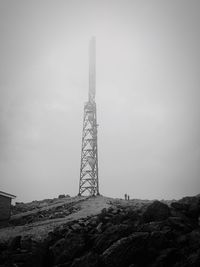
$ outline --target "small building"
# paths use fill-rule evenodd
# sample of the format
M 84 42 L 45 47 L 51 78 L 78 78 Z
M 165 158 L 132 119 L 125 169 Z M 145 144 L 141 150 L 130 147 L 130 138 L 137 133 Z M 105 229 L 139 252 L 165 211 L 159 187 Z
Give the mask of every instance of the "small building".
M 11 200 L 17 197 L 11 194 L 0 191 L 0 222 L 3 223 L 1 222 L 6 222 L 10 219 L 11 213 Z

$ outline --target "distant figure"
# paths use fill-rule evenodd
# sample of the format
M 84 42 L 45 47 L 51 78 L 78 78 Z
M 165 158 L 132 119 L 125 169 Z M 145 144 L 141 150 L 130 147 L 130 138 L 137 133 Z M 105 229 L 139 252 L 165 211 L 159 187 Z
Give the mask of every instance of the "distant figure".
M 130 200 L 130 196 L 128 194 L 127 199 L 128 197 L 128 202 Z
M 125 196 L 125 200 L 127 200 L 127 194 L 123 195 Z

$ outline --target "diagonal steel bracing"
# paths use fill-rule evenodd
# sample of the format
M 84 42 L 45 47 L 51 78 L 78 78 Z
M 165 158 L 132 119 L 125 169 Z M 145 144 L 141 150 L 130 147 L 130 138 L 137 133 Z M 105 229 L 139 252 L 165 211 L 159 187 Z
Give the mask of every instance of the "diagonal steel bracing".
M 97 126 L 98 128 L 97 121 L 96 109 L 95 96 L 95 38 L 93 37 L 90 43 L 89 56 L 90 61 L 89 66 L 89 100 L 85 103 L 84 107 L 83 128 L 82 138 L 81 161 L 80 172 L 79 191 L 79 195 L 99 195 L 99 191 L 98 168 L 98 159 L 97 136 Z

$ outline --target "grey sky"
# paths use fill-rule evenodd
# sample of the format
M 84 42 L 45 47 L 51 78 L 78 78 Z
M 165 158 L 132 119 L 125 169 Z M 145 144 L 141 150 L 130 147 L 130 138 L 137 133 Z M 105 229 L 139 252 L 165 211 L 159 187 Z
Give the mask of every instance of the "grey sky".
M 95 34 L 97 45 L 97 92 L 96 97 L 99 128 L 99 170 L 100 192 L 106 196 L 121 197 L 127 192 L 132 198 L 176 198 L 199 193 L 200 189 L 199 173 L 200 169 L 200 109 L 199 104 L 200 94 L 199 90 L 200 80 L 200 16 L 200 2 L 194 0 L 144 1 L 112 0 L 102 1 L 72 0 L 74 1 L 0 0 L 0 7 L 0 144 L 0 189 L 18 195 L 17 201 L 26 201 L 54 197 L 62 193 L 73 195 L 78 193 L 83 105 L 88 95 L 88 47 L 91 36 Z

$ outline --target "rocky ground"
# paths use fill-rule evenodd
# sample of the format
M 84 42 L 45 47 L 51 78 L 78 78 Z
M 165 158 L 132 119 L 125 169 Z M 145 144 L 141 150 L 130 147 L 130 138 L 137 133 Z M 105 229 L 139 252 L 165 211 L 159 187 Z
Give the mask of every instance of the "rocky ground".
M 171 202 L 149 201 L 143 201 L 135 200 L 127 201 L 99 196 L 94 198 L 74 198 L 66 197 L 52 201 L 37 202 L 35 206 L 29 204 L 30 208 L 22 204 L 13 210 L 15 214 L 7 226 L 0 229 L 0 266 L 8 266 L 35 267 L 46 266 L 69 267 L 141 267 L 149 266 L 152 267 L 200 267 L 200 195 L 193 197 L 186 197 L 178 201 Z

